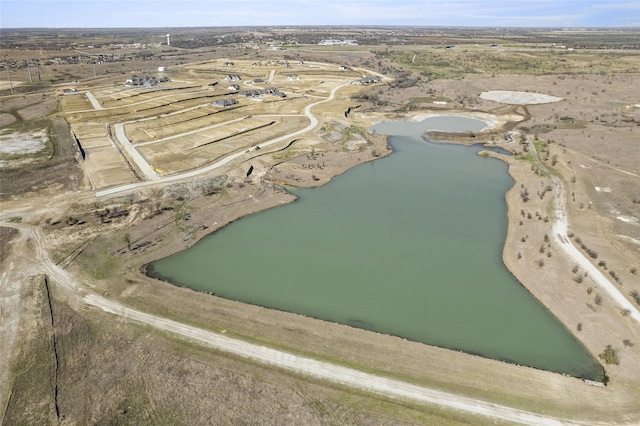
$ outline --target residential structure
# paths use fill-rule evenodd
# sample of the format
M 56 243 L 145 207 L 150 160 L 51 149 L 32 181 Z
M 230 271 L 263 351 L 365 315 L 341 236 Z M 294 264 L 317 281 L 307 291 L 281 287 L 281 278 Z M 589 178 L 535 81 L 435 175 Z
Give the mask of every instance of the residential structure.
M 270 95 L 282 98 L 285 98 L 287 95 L 283 92 L 279 91 L 278 89 L 274 87 L 262 89 L 257 89 L 242 91 L 238 92 L 238 95 L 243 96 L 249 98 L 254 98 L 259 97 L 263 95 Z
M 354 81 L 350 84 L 357 85 L 366 85 L 380 82 L 382 78 L 374 77 L 368 77 Z
M 211 103 L 212 106 L 219 107 L 229 107 L 239 103 L 238 102 L 238 101 L 234 99 L 230 98 L 226 99 L 219 99 Z

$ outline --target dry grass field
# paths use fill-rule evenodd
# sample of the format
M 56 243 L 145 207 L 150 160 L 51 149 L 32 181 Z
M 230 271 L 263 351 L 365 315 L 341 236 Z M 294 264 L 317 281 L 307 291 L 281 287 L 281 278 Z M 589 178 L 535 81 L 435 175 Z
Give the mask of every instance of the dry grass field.
M 14 58 L 14 95 L 3 86 L 0 107 L 0 265 L 6 272 L 0 282 L 0 359 L 10 360 L 0 376 L 0 407 L 3 424 L 394 424 L 501 424 L 498 420 L 363 392 L 238 358 L 84 305 L 65 285 L 46 278 L 41 267 L 32 263 L 42 252 L 84 284 L 83 292 L 94 292 L 132 308 L 258 344 L 461 395 L 581 423 L 632 424 L 640 422 L 640 327 L 548 238 L 556 203 L 546 188 L 559 178 L 565 188 L 571 238 L 599 256 L 591 260 L 634 306 L 640 306 L 640 191 L 640 91 L 640 52 L 618 49 L 619 35 L 598 34 L 609 49 L 560 50 L 539 33 L 529 44 L 494 33 L 470 42 L 458 34 L 423 36 L 408 28 L 401 44 L 392 44 L 386 31 L 362 31 L 378 44 L 343 47 L 302 44 L 273 49 L 244 44 L 205 46 L 201 30 L 188 33 L 195 46 L 146 48 L 113 50 L 99 30 L 90 38 L 97 46 L 89 52 L 132 57 L 110 63 L 65 63 L 56 59 L 78 55 L 78 49 L 44 44 L 46 54 L 31 45 L 40 33 L 10 37 L 15 46 L 1 49 L 0 58 Z M 358 164 L 391 154 L 384 137 L 368 131 L 377 120 L 410 120 L 433 112 L 491 116 L 497 126 L 490 131 L 446 138 L 459 143 L 494 143 L 513 154 L 503 158 L 516 183 L 507 195 L 509 231 L 502 260 L 519 281 L 565 325 L 603 365 L 609 380 L 606 387 L 590 386 L 579 379 L 513 365 L 353 328 L 234 302 L 150 279 L 141 272 L 148 262 L 185 249 L 226 224 L 248 214 L 295 200 L 285 186 L 317 186 Z M 535 105 L 505 105 L 479 96 L 487 90 L 534 92 L 563 98 L 559 102 Z M 21 63 L 38 55 L 51 58 L 40 62 L 40 80 L 29 83 Z M 152 86 L 124 85 L 134 76 L 170 79 Z M 367 86 L 349 84 L 356 79 L 381 75 L 386 79 Z M 597 358 L 609 344 L 616 355 L 618 364 Z M 266 93 L 247 97 L 244 91 L 275 88 L 287 97 Z M 537 164 L 528 147 L 535 145 L 545 170 Z M 212 102 L 233 99 L 231 106 L 214 106 Z M 80 46 L 88 36 L 71 32 Z

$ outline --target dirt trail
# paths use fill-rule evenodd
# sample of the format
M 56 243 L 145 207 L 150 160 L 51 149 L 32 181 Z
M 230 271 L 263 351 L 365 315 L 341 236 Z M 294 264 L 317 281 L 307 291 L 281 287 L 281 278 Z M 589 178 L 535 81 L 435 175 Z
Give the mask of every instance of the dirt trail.
M 28 252 L 25 244 L 13 252 L 12 259 L 30 258 L 29 274 L 45 274 L 72 299 L 126 319 L 149 325 L 159 330 L 170 332 L 212 348 L 236 355 L 256 362 L 284 369 L 291 372 L 355 388 L 387 397 L 425 403 L 518 423 L 537 425 L 552 425 L 571 424 L 570 422 L 525 411 L 427 388 L 388 378 L 382 377 L 334 364 L 300 356 L 235 339 L 216 333 L 129 308 L 117 302 L 91 292 L 71 274 L 54 263 L 48 256 L 43 236 L 35 226 L 0 222 L 0 226 L 14 227 L 20 231 L 20 241 L 30 241 Z M 2 275 L 4 286 L 24 270 L 24 265 L 16 265 Z M 9 387 L 5 380 L 1 389 L 3 398 Z M 29 252 L 34 252 L 32 257 L 23 257 Z
M 575 247 L 567 235 L 569 224 L 566 212 L 566 193 L 562 181 L 555 175 L 548 170 L 539 158 L 534 144 L 530 138 L 528 138 L 528 143 L 531 154 L 538 167 L 550 176 L 554 184 L 555 208 L 555 221 L 552 228 L 554 238 L 563 251 L 582 267 L 599 286 L 606 291 L 613 300 L 624 310 L 629 311 L 629 316 L 632 318 L 640 325 L 640 312 L 592 262 L 587 259 L 579 249 Z
M 10 382 L 10 370 L 7 366 L 13 352 L 13 348 L 18 334 L 19 328 L 22 294 L 21 287 L 25 279 L 22 266 L 15 261 L 16 257 L 10 255 L 4 264 L 5 267 L 0 276 L 0 360 L 4 366 L 0 370 L 0 408 L 3 414 L 9 396 Z M 21 232 L 19 236 L 12 242 L 13 248 L 13 252 L 23 252 L 26 250 L 27 240 L 26 233 Z

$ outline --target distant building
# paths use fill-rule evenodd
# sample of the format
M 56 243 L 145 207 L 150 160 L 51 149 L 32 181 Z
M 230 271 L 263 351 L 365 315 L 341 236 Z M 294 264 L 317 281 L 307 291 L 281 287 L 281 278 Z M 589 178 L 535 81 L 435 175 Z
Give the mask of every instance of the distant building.
M 211 103 L 211 105 L 218 107 L 229 107 L 239 103 L 238 102 L 238 101 L 234 99 L 230 98 L 226 99 L 219 99 Z
M 140 86 L 153 87 L 157 86 L 159 82 L 164 82 L 170 80 L 168 78 L 164 77 L 159 80 L 155 77 L 151 76 L 145 76 L 141 77 L 135 75 L 125 81 L 125 86 Z
M 358 45 L 358 44 L 357 40 L 348 40 L 328 39 L 323 39 L 317 44 L 322 45 Z
M 241 91 L 237 95 L 242 96 L 249 98 L 255 98 L 264 95 L 271 95 L 276 97 L 285 98 L 287 95 L 274 87 L 269 87 L 271 88 L 257 89 Z
M 227 87 L 229 88 L 227 89 L 236 91 L 240 90 L 240 86 L 236 84 L 232 84 Z
M 365 85 L 377 83 L 381 81 L 381 79 L 377 77 L 368 77 L 362 79 L 356 80 L 351 83 L 354 85 Z

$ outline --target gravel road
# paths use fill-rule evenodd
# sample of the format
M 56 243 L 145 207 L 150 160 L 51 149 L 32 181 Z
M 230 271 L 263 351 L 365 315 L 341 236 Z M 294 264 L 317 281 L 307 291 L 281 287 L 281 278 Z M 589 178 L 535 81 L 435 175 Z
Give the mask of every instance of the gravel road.
M 49 258 L 44 239 L 37 227 L 14 223 L 0 222 L 0 226 L 14 227 L 21 232 L 20 241 L 30 243 L 15 246 L 22 252 L 14 251 L 11 259 L 24 259 L 20 264 L 16 264 L 2 274 L 2 288 L 13 280 L 20 279 L 27 270 L 29 275 L 46 274 L 55 285 L 66 292 L 68 296 L 76 300 L 127 320 L 149 325 L 159 330 L 170 332 L 214 349 L 228 353 L 256 362 L 305 376 L 328 381 L 386 397 L 434 405 L 474 414 L 523 424 L 540 425 L 567 425 L 571 422 L 487 402 L 427 388 L 386 377 L 378 376 L 342 366 L 305 357 L 231 338 L 227 336 L 129 308 L 117 302 L 93 293 L 71 274 L 57 265 Z M 5 306 L 2 313 L 7 314 L 7 308 L 17 310 L 19 306 Z M 8 383 L 3 384 L 0 395 L 8 389 Z

